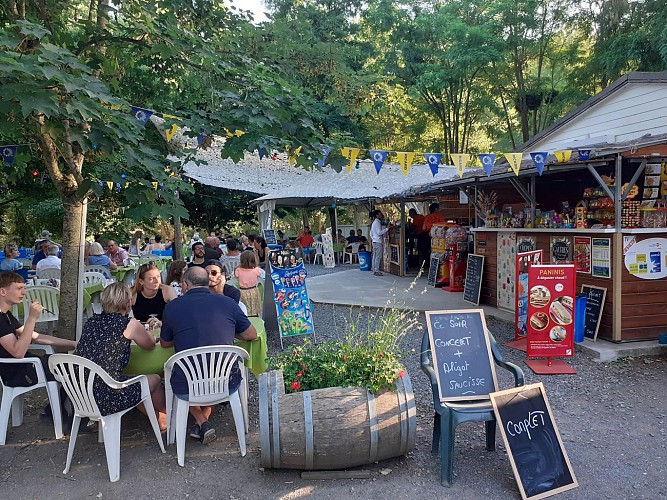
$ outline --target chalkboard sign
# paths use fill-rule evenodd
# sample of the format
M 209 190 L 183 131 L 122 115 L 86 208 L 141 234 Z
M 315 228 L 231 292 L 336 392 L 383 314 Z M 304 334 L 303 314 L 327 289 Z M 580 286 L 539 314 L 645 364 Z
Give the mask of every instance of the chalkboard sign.
M 494 410 L 518 485 L 523 499 L 541 499 L 577 487 L 578 485 L 551 411 L 543 384 L 538 383 L 494 393 L 490 395 Z
M 468 256 L 463 299 L 468 302 L 479 305 L 484 261 L 484 256 L 473 254 L 469 254 Z
M 428 286 L 435 286 L 437 281 L 438 271 L 440 264 L 440 259 L 437 257 L 431 257 L 429 271 L 427 281 Z
M 586 307 L 584 325 L 584 336 L 590 338 L 596 341 L 601 317 L 606 296 L 606 288 L 589 285 L 583 285 L 581 290 L 586 296 Z
M 444 401 L 488 399 L 491 392 L 497 390 L 496 374 L 483 310 L 479 309 L 460 310 L 427 311 L 426 316 L 432 356 L 439 389 L 439 400 Z
M 265 240 L 266 240 L 267 245 L 273 245 L 277 244 L 275 230 L 271 229 L 264 229 L 263 231 Z

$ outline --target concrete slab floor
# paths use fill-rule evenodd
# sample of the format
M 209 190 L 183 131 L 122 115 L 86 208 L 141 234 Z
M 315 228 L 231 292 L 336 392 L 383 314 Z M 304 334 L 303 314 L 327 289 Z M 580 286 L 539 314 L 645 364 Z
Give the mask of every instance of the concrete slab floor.
M 351 269 L 330 274 L 308 278 L 307 285 L 310 299 L 314 302 L 350 306 L 360 306 L 381 308 L 394 305 L 400 308 L 410 308 L 421 312 L 441 310 L 474 309 L 482 308 L 487 317 L 493 317 L 513 323 L 515 320 L 514 313 L 483 305 L 478 306 L 463 300 L 463 293 L 449 292 L 442 289 L 428 286 L 425 274 L 418 279 L 411 277 L 399 277 L 386 273 L 382 276 L 374 276 L 372 272 Z M 582 343 L 576 344 L 577 349 L 588 352 L 600 362 L 608 362 L 629 356 L 658 355 L 667 355 L 667 345 L 660 345 L 657 341 L 633 342 L 619 344 L 599 339 L 595 342 L 587 338 Z

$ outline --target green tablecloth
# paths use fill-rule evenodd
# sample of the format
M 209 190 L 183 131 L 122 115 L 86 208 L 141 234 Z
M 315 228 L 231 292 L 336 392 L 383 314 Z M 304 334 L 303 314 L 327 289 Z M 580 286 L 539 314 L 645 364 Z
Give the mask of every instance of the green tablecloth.
M 153 351 L 144 350 L 140 346 L 133 344 L 131 347 L 130 361 L 124 371 L 127 374 L 162 374 L 164 370 L 164 364 L 174 352 L 174 348 L 163 348 L 158 344 Z M 267 350 L 267 341 L 266 332 L 263 321 L 259 318 L 251 316 L 250 321 L 257 331 L 258 337 L 255 341 L 246 341 L 236 340 L 235 345 L 244 348 L 249 354 L 250 358 L 245 363 L 249 370 L 256 376 L 267 370 L 268 366 L 266 362 Z
M 135 266 L 121 266 L 123 267 L 118 267 L 114 270 L 110 270 L 111 276 L 120 282 L 123 281 L 127 273 L 135 270 Z

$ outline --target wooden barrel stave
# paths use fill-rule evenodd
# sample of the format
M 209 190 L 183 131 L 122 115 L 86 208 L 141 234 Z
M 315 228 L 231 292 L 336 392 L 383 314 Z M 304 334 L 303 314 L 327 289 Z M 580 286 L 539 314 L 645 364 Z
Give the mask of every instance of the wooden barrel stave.
M 290 394 L 285 394 L 282 372 L 268 372 L 260 376 L 260 437 L 262 466 L 269 468 L 289 468 L 305 470 L 318 470 L 337 469 L 366 464 L 402 455 L 414 449 L 416 434 L 416 409 L 409 375 L 397 380 L 397 391 L 382 391 L 374 395 L 361 388 L 333 388 Z

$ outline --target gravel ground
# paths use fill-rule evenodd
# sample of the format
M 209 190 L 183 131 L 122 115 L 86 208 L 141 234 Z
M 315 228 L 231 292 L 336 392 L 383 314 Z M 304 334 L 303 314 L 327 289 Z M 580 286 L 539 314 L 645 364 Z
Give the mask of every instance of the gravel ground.
M 217 407 L 212 420 L 218 431 L 219 439 L 207 447 L 188 441 L 184 469 L 176 464 L 175 447 L 168 447 L 166 456 L 159 453 L 145 418 L 134 411 L 124 419 L 121 460 L 121 481 L 109 484 L 104 453 L 93 435 L 80 435 L 70 473 L 62 475 L 68 440 L 55 441 L 50 427 L 37 417 L 45 402 L 43 395 L 27 397 L 24 426 L 9 430 L 7 446 L 0 448 L 0 460 L 5 466 L 0 473 L 1 498 L 116 498 L 130 495 L 136 498 L 228 498 L 232 499 L 359 498 L 420 498 L 493 499 L 520 498 L 499 431 L 496 452 L 485 452 L 482 423 L 462 424 L 457 431 L 454 462 L 454 484 L 450 489 L 439 485 L 440 458 L 430 454 L 433 410 L 430 383 L 419 366 L 419 351 L 423 330 L 415 330 L 404 337 L 405 364 L 414 386 L 418 418 L 416 449 L 406 456 L 358 468 L 371 471 L 371 480 L 302 481 L 298 471 L 260 469 L 258 423 L 257 382 L 251 380 L 250 421 L 247 457 L 241 458 L 229 409 Z M 525 353 L 501 346 L 513 338 L 513 325 L 487 317 L 488 326 L 496 338 L 506 359 L 523 367 L 527 384 L 542 380 L 580 487 L 560 496 L 575 499 L 622 498 L 667 498 L 667 357 L 626 358 L 615 363 L 599 364 L 587 354 L 579 351 L 571 362 L 577 375 L 537 376 L 524 365 Z M 315 304 L 314 315 L 318 341 L 336 339 L 346 318 L 357 317 L 363 325 L 373 310 Z M 499 383 L 502 389 L 513 385 L 508 372 L 499 369 Z M 276 335 L 269 335 L 269 354 L 281 349 Z M 311 276 L 341 270 L 307 266 Z M 424 327 L 424 315 L 419 314 L 420 327 Z

